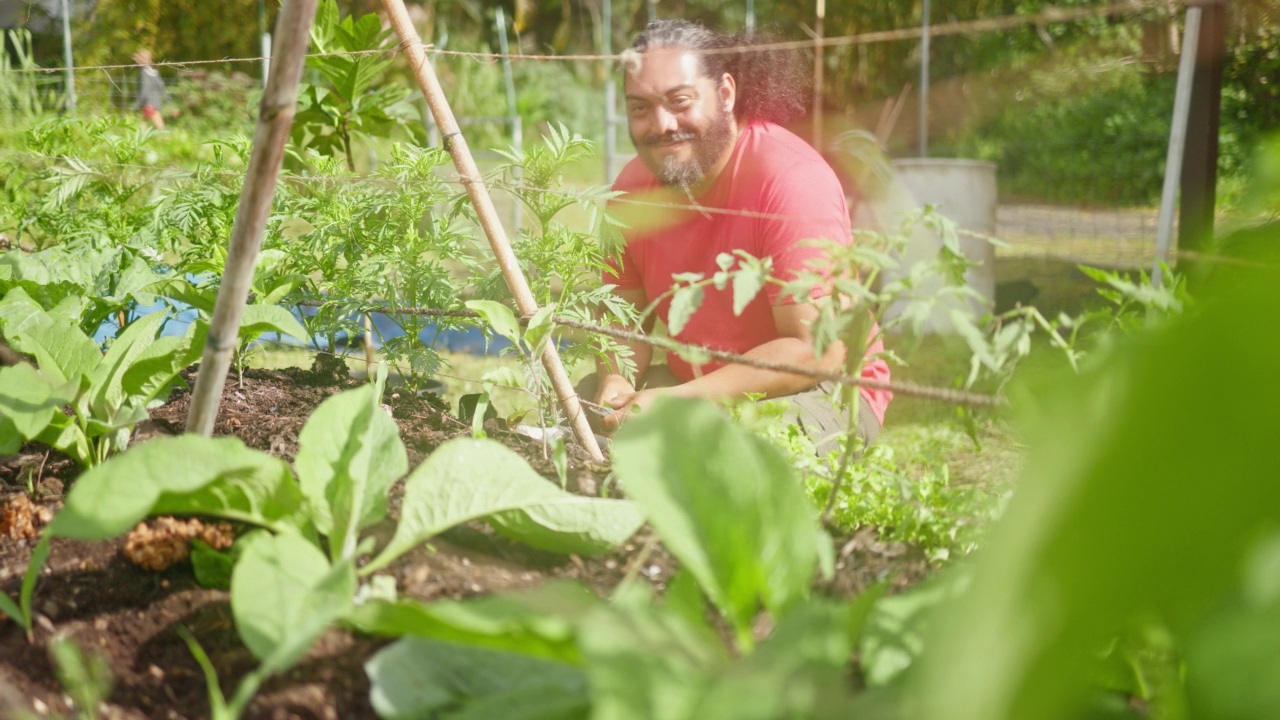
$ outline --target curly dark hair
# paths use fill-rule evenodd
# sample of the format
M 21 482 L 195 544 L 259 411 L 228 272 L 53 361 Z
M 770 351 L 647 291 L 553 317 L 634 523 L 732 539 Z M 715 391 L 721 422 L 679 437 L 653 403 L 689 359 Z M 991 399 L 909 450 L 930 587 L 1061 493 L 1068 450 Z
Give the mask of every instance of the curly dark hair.
M 694 22 L 683 20 L 661 20 L 652 22 L 635 39 L 630 49 L 622 54 L 627 68 L 641 61 L 639 55 L 650 49 L 676 48 L 694 51 L 698 55 L 703 73 L 709 78 L 717 78 L 726 72 L 735 79 L 737 96 L 734 113 L 739 122 L 760 119 L 786 125 L 803 117 L 808 109 L 808 93 L 810 77 L 803 66 L 801 53 L 793 50 L 762 47 L 774 42 L 770 35 L 758 33 L 752 35 L 719 33 Z

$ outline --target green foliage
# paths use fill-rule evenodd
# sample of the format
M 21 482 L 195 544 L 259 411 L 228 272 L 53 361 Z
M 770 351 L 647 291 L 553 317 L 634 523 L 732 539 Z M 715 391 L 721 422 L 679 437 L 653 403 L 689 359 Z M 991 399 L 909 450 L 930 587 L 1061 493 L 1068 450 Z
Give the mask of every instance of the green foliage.
M 34 630 L 32 610 L 32 603 L 39 574 L 47 560 L 51 550 L 51 536 L 44 536 L 34 547 L 20 589 L 18 603 L 7 595 L 0 592 L 0 610 L 25 630 L 30 641 Z
M 450 527 L 472 519 L 484 518 L 499 532 L 536 547 L 561 553 L 599 554 L 620 545 L 638 529 L 643 520 L 635 508 L 625 501 L 577 496 L 558 489 L 536 473 L 518 456 L 495 441 L 458 439 L 441 445 L 406 479 L 404 504 L 400 523 L 388 546 L 362 570 L 363 575 L 374 572 L 422 541 Z
M 194 324 L 184 337 L 155 337 L 165 318 L 161 313 L 149 315 L 129 325 L 113 342 L 104 356 L 75 323 L 73 298 L 67 298 L 49 313 L 18 287 L 13 288 L 0 301 L 0 332 L 14 350 L 35 357 L 37 370 L 24 365 L 3 368 L 4 380 L 0 385 L 0 426 L 10 424 L 21 438 L 40 441 L 65 453 L 86 468 L 103 462 L 109 454 L 127 448 L 133 425 L 147 418 L 148 406 L 167 397 L 180 371 L 199 357 L 203 344 L 203 328 Z M 65 403 L 74 411 L 69 417 L 60 410 Z
M 1036 389 L 1037 421 L 1031 431 L 1032 452 L 1022 484 L 977 564 L 971 589 L 939 618 L 917 693 L 920 717 L 1075 717 L 1087 701 L 1096 656 L 1123 628 L 1147 618 L 1169 630 L 1184 662 L 1185 685 L 1159 701 L 1164 708 L 1176 708 L 1184 691 L 1190 717 L 1263 717 L 1269 714 L 1270 663 L 1260 662 L 1253 645 L 1235 645 L 1244 632 L 1259 640 L 1274 632 L 1274 534 L 1279 506 L 1275 484 L 1260 478 L 1257 468 L 1274 466 L 1277 390 L 1267 358 L 1280 349 L 1273 334 L 1255 332 L 1280 310 L 1274 290 L 1274 234 L 1265 264 L 1222 265 L 1206 285 L 1196 310 L 1168 327 L 1121 341 L 1099 366 L 1078 378 L 1058 378 Z M 983 664 L 965 663 L 981 647 Z
M 449 712 L 462 703 L 466 704 L 465 717 L 520 718 L 588 718 L 586 679 L 577 668 L 556 661 L 524 655 L 417 638 L 407 638 L 379 653 L 366 664 L 366 672 L 379 680 L 371 693 L 371 703 L 381 718 L 429 717 L 462 717 L 463 713 Z
M 785 457 L 762 441 L 728 423 L 722 414 L 707 404 L 665 398 L 629 422 L 618 433 L 613 451 L 619 477 L 628 495 L 648 509 L 651 523 L 664 539 L 665 545 L 695 577 L 737 632 L 738 641 L 749 645 L 752 622 L 761 604 L 778 614 L 805 596 L 823 553 L 829 553 L 829 538 L 816 528 L 813 508 L 793 478 Z M 788 557 L 787 563 L 773 561 L 775 557 Z
M 879 590 L 847 603 L 806 597 L 819 559 L 831 550 L 800 488 L 790 478 L 783 458 L 707 402 L 669 400 L 657 403 L 623 427 L 613 444 L 616 467 L 627 491 L 645 511 L 657 534 L 687 570 L 672 578 L 661 603 L 640 586 L 625 583 L 608 602 L 559 586 L 524 594 L 501 595 L 454 603 L 376 602 L 356 614 L 360 625 L 382 634 L 409 633 L 366 664 L 376 708 L 383 717 L 416 717 L 435 712 L 447 717 L 562 717 L 760 719 L 783 717 L 842 718 L 852 713 L 853 688 L 849 681 L 849 661 Z M 738 641 L 729 645 L 705 612 L 708 599 L 730 620 Z M 762 599 L 772 621 L 771 633 L 755 625 Z
M 246 447 L 237 439 L 188 436 L 154 439 L 80 476 L 46 535 L 100 540 L 118 535 L 151 514 L 196 514 L 227 518 L 265 528 L 238 539 L 230 582 L 232 609 L 239 635 L 262 664 L 242 680 L 230 702 L 225 699 L 202 651 L 192 638 L 187 641 L 209 678 L 211 700 L 216 718 L 237 718 L 265 678 L 294 664 L 327 626 L 351 613 L 358 583 L 355 561 L 372 548 L 371 539 L 359 537 L 362 530 L 386 518 L 386 491 L 405 469 L 405 452 L 393 422 L 380 407 L 381 382 L 332 396 L 319 407 L 301 431 L 296 476 L 282 460 Z M 537 475 L 514 453 L 493 442 L 460 440 L 442 445 L 407 479 L 401 521 L 389 546 L 359 573 L 369 575 L 428 537 L 468 520 L 485 518 L 500 532 L 542 548 L 563 552 L 603 552 L 617 546 L 637 530 L 643 519 L 630 502 L 569 495 Z M 386 614 L 365 614 L 364 623 L 385 623 Z M 318 537 L 328 538 L 328 554 Z M 130 492 L 119 491 L 127 480 Z
M 24 28 L 8 29 L 0 35 L 0 44 L 5 51 L 0 53 L 0 119 L 9 124 L 28 122 L 48 112 L 58 109 L 62 103 L 61 98 L 51 90 L 38 70 L 40 66 L 35 63 L 31 32 Z M 12 47 L 13 58 L 9 55 Z
M 142 253 L 127 247 L 94 248 L 91 244 L 71 242 L 30 253 L 18 249 L 0 255 L 0 298 L 17 287 L 44 309 L 49 310 L 64 304 L 68 313 L 76 315 L 77 325 L 84 334 L 93 336 L 105 320 L 116 318 L 123 312 L 127 317 L 135 307 L 154 305 L 166 275 L 158 274 Z
M 107 657 L 95 647 L 87 654 L 70 638 L 62 634 L 57 634 L 50 641 L 50 652 L 59 682 L 70 697 L 79 717 L 83 720 L 92 720 L 98 717 L 98 707 L 109 695 L 114 684 Z
M 394 33 L 384 27 L 376 14 L 341 18 L 336 0 L 321 0 L 311 30 L 312 55 L 305 62 L 325 79 L 323 84 L 304 83 L 299 89 L 299 108 L 293 122 L 292 138 L 295 145 L 302 149 L 313 148 L 323 155 L 344 154 L 349 169 L 355 171 L 352 140 L 370 137 L 389 137 L 398 128 L 414 137 L 422 137 L 418 113 L 406 100 L 410 94 L 409 87 L 379 82 L 392 60 L 383 53 L 369 51 L 388 51 L 395 46 L 389 39 Z

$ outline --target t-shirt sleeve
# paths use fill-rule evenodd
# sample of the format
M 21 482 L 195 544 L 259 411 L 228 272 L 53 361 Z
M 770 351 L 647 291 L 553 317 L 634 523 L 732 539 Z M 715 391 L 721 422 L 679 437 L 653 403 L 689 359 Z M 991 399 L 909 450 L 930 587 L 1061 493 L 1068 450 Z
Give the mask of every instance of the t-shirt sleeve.
M 777 174 L 764 190 L 763 204 L 765 216 L 760 219 L 760 238 L 762 254 L 772 258 L 774 277 L 787 283 L 806 270 L 817 270 L 829 275 L 826 249 L 817 240 L 826 240 L 848 245 L 851 241 L 850 222 L 843 189 L 833 170 L 824 162 L 804 162 Z M 767 288 L 768 299 L 772 305 L 795 302 L 783 294 L 783 287 L 771 283 Z M 811 291 L 811 297 L 818 298 L 830 294 L 829 283 L 818 283 Z

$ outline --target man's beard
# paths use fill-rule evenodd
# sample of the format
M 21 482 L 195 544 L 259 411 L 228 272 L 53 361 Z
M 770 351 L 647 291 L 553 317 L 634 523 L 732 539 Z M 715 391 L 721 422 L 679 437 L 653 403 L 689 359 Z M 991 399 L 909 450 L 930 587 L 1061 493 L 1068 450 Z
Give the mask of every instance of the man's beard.
M 665 156 L 657 165 L 647 158 L 646 163 L 660 182 L 669 186 L 690 187 L 698 185 L 720 158 L 732 140 L 732 127 L 728 113 L 722 111 L 710 123 L 702 134 L 686 131 L 679 131 L 658 135 L 645 136 L 643 146 L 650 147 L 667 142 L 687 141 L 692 144 L 693 154 L 689 159 L 682 161 L 671 155 Z

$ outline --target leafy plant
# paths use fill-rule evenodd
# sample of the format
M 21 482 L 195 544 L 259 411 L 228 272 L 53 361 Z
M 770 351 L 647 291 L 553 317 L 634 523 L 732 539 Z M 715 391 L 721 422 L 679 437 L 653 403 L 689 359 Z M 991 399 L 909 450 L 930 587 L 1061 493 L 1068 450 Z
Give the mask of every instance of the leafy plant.
M 461 717 L 519 707 L 525 717 L 704 718 L 849 717 L 854 692 L 848 677 L 850 657 L 878 590 L 849 603 L 807 597 L 815 570 L 830 563 L 831 547 L 802 491 L 778 451 L 736 425 L 710 403 L 663 398 L 620 430 L 613 443 L 616 466 L 625 489 L 644 509 L 657 534 L 685 569 L 671 580 L 661 603 L 635 584 L 623 584 L 607 602 L 571 585 L 548 586 L 533 592 L 426 605 L 405 600 L 371 602 L 355 614 L 357 628 L 385 635 L 405 635 L 366 663 L 375 707 L 382 717 L 426 716 Z M 708 601 L 729 624 L 730 644 L 707 614 Z M 772 630 L 760 631 L 760 609 L 767 609 Z
M 1275 335 L 1255 332 L 1280 310 L 1274 290 L 1275 230 L 1265 251 L 1245 262 L 1217 266 L 1193 311 L 1165 325 L 1120 341 L 1080 377 L 1058 376 L 1028 389 L 1048 410 L 1031 418 L 1031 454 L 1019 489 L 976 564 L 971 589 L 944 611 L 930 636 L 920 676 L 910 690 L 917 717 L 1076 717 L 1092 703 L 1099 656 L 1112 648 L 1116 637 L 1136 626 L 1153 626 L 1167 633 L 1176 656 L 1170 687 L 1153 701 L 1152 713 L 1170 717 L 1265 717 L 1274 710 L 1271 645 L 1276 626 L 1277 486 L 1257 470 L 1276 464 L 1274 433 L 1280 401 L 1269 358 L 1279 349 Z M 981 647 L 982 667 L 962 661 Z
M 28 640 L 31 640 L 33 629 L 32 602 L 39 573 L 46 562 L 51 549 L 50 539 L 46 537 L 40 540 L 33 549 L 21 587 L 18 602 L 14 602 L 8 595 L 0 593 L 0 609 L 27 632 Z
M 22 439 L 37 440 L 67 454 L 86 468 L 103 462 L 110 454 L 127 448 L 133 425 L 147 418 L 147 409 L 171 390 L 179 371 L 199 358 L 202 330 L 194 325 L 184 337 L 155 337 L 165 315 L 157 313 L 133 322 L 114 340 L 105 356 L 93 341 L 77 327 L 74 318 L 74 298 L 67 298 L 48 313 L 19 287 L 11 290 L 0 302 L 0 331 L 14 350 L 35 357 L 36 367 L 24 364 L 0 368 L 0 425 L 10 425 L 16 432 L 7 435 L 16 444 Z M 71 406 L 72 415 L 62 413 L 63 405 Z
M 115 320 L 118 330 L 126 326 L 137 308 L 151 306 L 158 302 L 157 292 L 166 279 L 166 274 L 156 272 L 151 263 L 142 253 L 126 247 L 95 248 L 84 243 L 73 242 L 53 246 L 37 252 L 13 250 L 0 255 L 0 298 L 14 288 L 20 288 L 47 311 L 66 301 L 73 302 L 80 331 L 93 337 L 107 320 Z
M 4 46 L 5 52 L 0 53 L 0 109 L 6 122 L 10 124 L 31 120 L 49 111 L 57 109 L 61 104 L 61 99 L 48 85 L 37 71 L 40 67 L 35 63 L 31 32 L 25 28 L 7 29 L 0 39 L 8 38 Z M 9 56 L 11 47 L 13 56 Z
M 341 18 L 336 0 L 323 0 L 318 6 L 311 32 L 312 56 L 307 57 L 306 66 L 316 71 L 326 80 L 324 84 L 303 83 L 299 90 L 299 108 L 293 123 L 293 142 L 300 148 L 313 148 L 324 155 L 343 154 L 350 170 L 355 171 L 353 140 L 362 137 L 388 137 L 398 128 L 416 138 L 422 137 L 418 114 L 406 100 L 411 92 L 405 86 L 379 82 L 392 60 L 377 51 L 388 51 L 395 46 L 389 41 L 392 31 L 384 28 L 378 16 L 372 13 L 358 17 Z
M 627 501 L 578 497 L 564 492 L 536 474 L 512 452 L 492 441 L 458 440 L 444 444 L 406 478 L 401 520 L 389 545 L 357 573 L 354 562 L 371 550 L 372 540 L 361 535 L 370 525 L 385 520 L 387 491 L 408 467 L 395 423 L 380 407 L 381 382 L 332 396 L 319 407 L 301 431 L 295 475 L 283 461 L 244 446 L 235 438 L 168 437 L 149 441 L 80 476 L 48 530 L 50 536 L 103 540 L 123 533 L 150 514 L 198 514 L 235 520 L 263 528 L 236 540 L 238 557 L 231 574 L 231 602 L 238 632 L 262 665 L 242 681 L 230 701 L 225 699 L 205 659 L 215 717 L 236 718 L 267 676 L 292 666 L 326 627 L 349 614 L 356 600 L 358 577 L 370 575 L 428 538 L 459 523 L 484 518 L 499 532 L 543 549 L 590 554 L 610 550 L 635 532 L 643 518 Z M 188 640 L 194 654 L 203 657 L 195 641 Z M 125 481 L 131 491 L 119 491 Z

